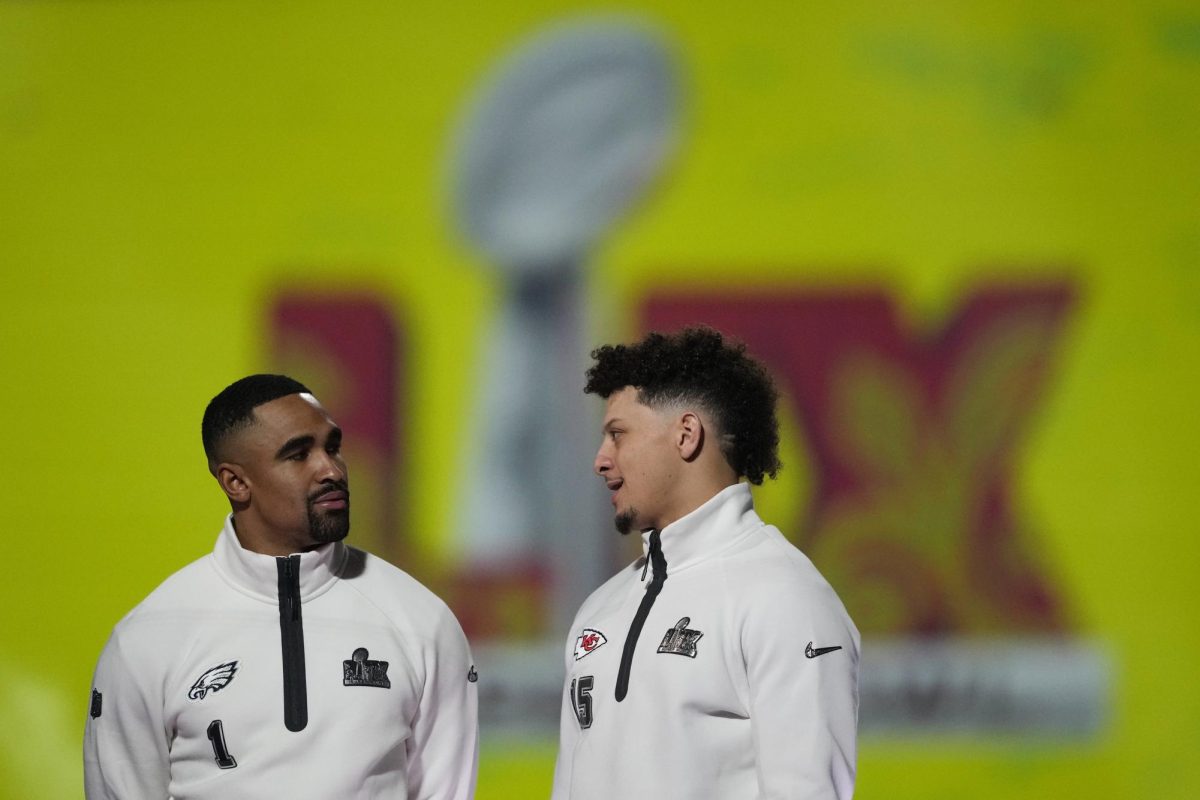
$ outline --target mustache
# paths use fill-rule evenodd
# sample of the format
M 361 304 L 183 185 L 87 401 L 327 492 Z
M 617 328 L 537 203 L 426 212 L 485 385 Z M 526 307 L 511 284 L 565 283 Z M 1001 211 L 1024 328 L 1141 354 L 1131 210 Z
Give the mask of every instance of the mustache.
M 347 481 L 343 480 L 339 481 L 330 480 L 323 483 L 321 487 L 313 493 L 307 497 L 309 503 L 313 503 L 323 496 L 336 491 L 340 491 L 346 494 L 347 500 L 349 500 L 350 494 Z

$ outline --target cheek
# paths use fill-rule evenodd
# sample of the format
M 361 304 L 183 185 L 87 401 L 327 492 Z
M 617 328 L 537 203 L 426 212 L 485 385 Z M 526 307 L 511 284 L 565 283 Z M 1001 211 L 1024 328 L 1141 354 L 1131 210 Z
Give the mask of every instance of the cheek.
M 622 469 L 622 473 L 634 486 L 636 491 L 643 494 L 656 491 L 656 487 L 661 483 L 663 466 L 660 454 L 653 448 L 644 447 L 632 450 L 624 455 L 623 463 L 619 465 Z
M 655 450 L 653 460 L 648 461 L 646 465 L 646 475 L 645 479 L 657 494 L 671 485 L 675 482 L 678 465 L 676 459 L 672 457 L 672 454 L 662 449 Z
M 297 506 L 303 506 L 307 496 L 297 482 L 285 479 L 271 481 L 263 487 L 263 500 L 272 507 L 279 510 L 285 510 Z

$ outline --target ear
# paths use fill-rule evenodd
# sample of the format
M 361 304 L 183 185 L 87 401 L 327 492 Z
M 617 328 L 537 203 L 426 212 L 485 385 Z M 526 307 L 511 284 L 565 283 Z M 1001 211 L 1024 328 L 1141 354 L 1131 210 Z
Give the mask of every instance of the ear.
M 703 446 L 704 432 L 703 422 L 695 412 L 687 411 L 678 418 L 676 429 L 676 443 L 682 458 L 686 461 L 691 461 L 699 454 Z
M 251 494 L 250 487 L 244 476 L 244 471 L 240 465 L 227 462 L 223 462 L 215 466 L 214 474 L 219 484 L 232 503 L 237 504 L 244 504 L 248 502 Z

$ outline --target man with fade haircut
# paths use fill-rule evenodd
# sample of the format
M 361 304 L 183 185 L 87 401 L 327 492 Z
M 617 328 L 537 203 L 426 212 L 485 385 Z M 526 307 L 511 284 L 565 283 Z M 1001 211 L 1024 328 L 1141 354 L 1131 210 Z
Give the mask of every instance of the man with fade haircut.
M 599 347 L 584 390 L 607 399 L 602 441 L 593 466 L 611 493 L 617 530 L 641 532 L 644 555 L 591 594 L 577 614 L 565 650 L 566 676 L 559 749 L 553 788 L 554 800 L 701 798 L 850 798 L 855 782 L 859 634 L 836 594 L 804 555 L 755 513 L 749 486 L 778 473 L 776 392 L 766 370 L 714 330 L 698 326 L 670 336 L 653 333 L 637 344 Z
M 202 437 L 209 468 L 232 506 L 213 552 L 172 575 L 117 624 L 97 664 L 84 742 L 85 791 L 89 800 L 244 798 L 468 798 L 473 795 L 478 753 L 476 673 L 462 629 L 446 605 L 409 575 L 380 559 L 342 543 L 350 528 L 350 494 L 340 429 L 304 385 L 283 375 L 251 375 L 230 385 L 211 401 L 203 416 Z

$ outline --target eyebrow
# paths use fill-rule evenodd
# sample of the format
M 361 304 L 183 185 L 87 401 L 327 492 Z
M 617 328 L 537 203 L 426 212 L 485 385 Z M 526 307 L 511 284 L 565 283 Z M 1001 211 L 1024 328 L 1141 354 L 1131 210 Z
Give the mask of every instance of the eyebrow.
M 310 435 L 301 435 L 288 440 L 276 453 L 276 458 L 282 458 L 289 453 L 298 450 L 312 447 L 316 440 L 314 436 Z
M 311 448 L 316 442 L 316 437 L 310 434 L 304 434 L 288 440 L 276 453 L 276 458 L 283 458 L 288 454 L 297 450 Z M 343 431 L 339 426 L 333 426 L 326 437 L 327 444 L 340 445 L 343 439 Z

